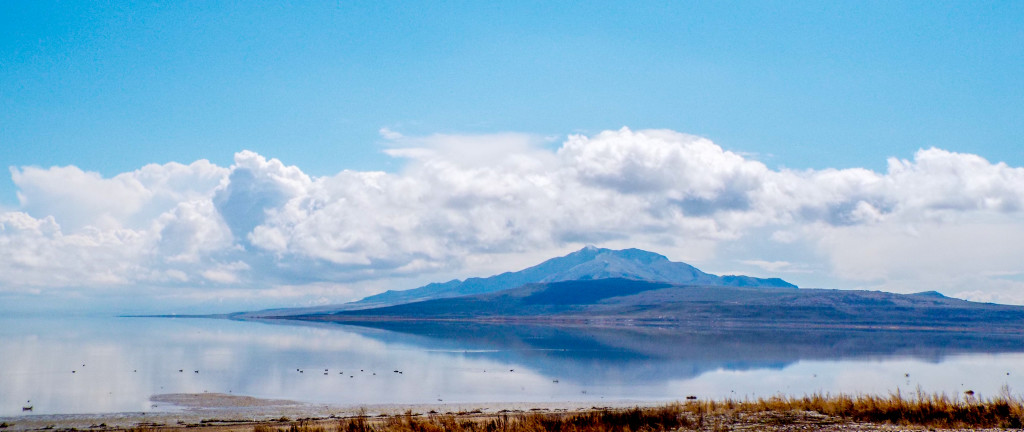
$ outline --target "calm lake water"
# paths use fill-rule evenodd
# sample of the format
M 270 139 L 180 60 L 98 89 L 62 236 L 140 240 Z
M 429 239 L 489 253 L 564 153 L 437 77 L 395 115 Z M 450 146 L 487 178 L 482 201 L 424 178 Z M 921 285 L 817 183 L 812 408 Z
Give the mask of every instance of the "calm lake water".
M 607 400 L 670 401 L 693 395 L 703 398 L 742 398 L 783 394 L 912 392 L 916 389 L 958 395 L 969 389 L 984 396 L 994 396 L 1006 385 L 1017 396 L 1024 390 L 1024 336 L 978 337 L 941 333 L 745 331 L 741 332 L 689 331 L 678 329 L 602 329 L 410 324 L 369 328 L 338 325 L 293 325 L 208 319 L 128 318 L 0 318 L 0 416 L 20 416 L 24 405 L 33 405 L 35 414 L 142 412 L 174 410 L 149 401 L 156 394 L 214 392 L 339 405 L 481 402 L 543 402 Z

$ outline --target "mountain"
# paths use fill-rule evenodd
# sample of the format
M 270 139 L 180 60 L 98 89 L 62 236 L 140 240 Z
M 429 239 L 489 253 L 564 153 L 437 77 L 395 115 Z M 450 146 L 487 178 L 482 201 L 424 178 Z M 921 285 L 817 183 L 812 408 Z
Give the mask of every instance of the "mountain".
M 661 255 L 637 249 L 615 250 L 587 247 L 562 257 L 554 258 L 533 267 L 486 278 L 473 278 L 429 285 L 406 291 L 389 291 L 348 305 L 251 313 L 236 317 L 351 323 L 365 326 L 401 322 L 456 322 L 609 326 L 667 326 L 695 328 L 849 329 L 975 332 L 1024 332 L 1024 307 L 971 302 L 947 297 L 933 291 L 907 295 L 872 291 L 801 289 L 781 279 L 762 279 L 745 276 L 718 276 L 705 273 L 685 263 L 671 261 Z
M 418 288 L 401 291 L 390 290 L 383 293 L 365 298 L 350 305 L 368 307 L 392 305 L 432 299 L 446 298 L 495 292 L 534 283 L 544 283 L 579 280 L 594 280 L 611 278 L 677 284 L 716 286 L 798 288 L 793 284 L 777 278 L 763 279 L 746 276 L 718 276 L 705 273 L 686 263 L 671 261 L 662 255 L 638 249 L 613 250 L 588 246 L 562 257 L 550 259 L 538 265 L 515 272 L 508 272 L 485 278 L 474 278 L 429 284 Z
M 583 325 L 592 326 L 683 326 L 690 328 L 862 329 L 971 332 L 1019 332 L 1024 329 L 1024 307 L 971 302 L 942 296 L 938 293 L 898 294 L 874 291 L 862 291 L 684 284 L 609 278 L 603 279 L 536 283 L 497 292 L 416 302 L 377 308 L 308 314 L 288 318 L 300 320 L 338 322 L 362 325 L 408 321 Z

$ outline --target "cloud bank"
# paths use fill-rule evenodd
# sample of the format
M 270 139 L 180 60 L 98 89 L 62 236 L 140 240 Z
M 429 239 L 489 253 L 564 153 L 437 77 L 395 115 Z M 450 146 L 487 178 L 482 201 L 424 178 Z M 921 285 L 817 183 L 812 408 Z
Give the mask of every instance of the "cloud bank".
M 510 269 L 590 243 L 615 247 L 643 247 L 716 271 L 732 270 L 784 277 L 802 285 L 911 291 L 936 290 L 966 298 L 1024 304 L 1024 265 L 1015 257 L 1024 256 L 1024 168 L 990 162 L 978 156 L 932 148 L 919 150 L 911 159 L 890 159 L 885 173 L 860 168 L 811 170 L 773 169 L 756 160 L 726 150 L 704 138 L 666 130 L 622 130 L 571 136 L 556 146 L 541 138 L 522 134 L 410 137 L 382 128 L 388 154 L 405 162 L 399 172 L 342 171 L 333 176 L 313 177 L 281 161 L 248 151 L 236 153 L 232 167 L 220 167 L 207 162 L 155 164 L 109 178 L 74 167 L 11 167 L 21 208 L 0 214 L 0 293 L 26 295 L 111 293 L 187 299 L 262 297 L 281 302 L 346 301 L 382 288 L 386 281 Z

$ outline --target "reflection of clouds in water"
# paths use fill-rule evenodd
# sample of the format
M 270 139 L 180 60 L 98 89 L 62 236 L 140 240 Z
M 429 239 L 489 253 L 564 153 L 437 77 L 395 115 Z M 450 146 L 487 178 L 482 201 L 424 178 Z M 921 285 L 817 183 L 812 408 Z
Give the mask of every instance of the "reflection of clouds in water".
M 323 328 L 300 326 L 284 326 L 256 324 L 249 322 L 240 322 L 228 321 L 238 327 L 212 332 L 203 330 L 169 335 L 167 337 L 168 342 L 189 343 L 207 343 L 255 346 L 284 350 L 331 351 L 358 349 L 362 351 L 384 351 L 384 344 L 373 339 L 354 333 Z M 197 329 L 220 320 L 194 319 L 175 319 L 175 321 L 190 320 Z
M 612 350 L 591 344 L 575 347 L 565 334 L 528 333 L 495 347 L 372 329 L 356 329 L 340 326 L 290 326 L 220 320 L 170 319 L 56 319 L 7 327 L 0 319 L 0 415 L 19 415 L 25 400 L 32 400 L 37 413 L 78 413 L 153 410 L 149 398 L 152 394 L 217 392 L 342 405 L 447 402 L 537 402 L 610 399 L 675 400 L 693 394 L 703 398 L 809 394 L 814 393 L 887 393 L 893 390 L 913 391 L 919 383 L 925 391 L 962 394 L 961 382 L 982 395 L 993 396 L 1003 384 L 1024 390 L 1024 354 L 931 356 L 932 362 L 903 357 L 889 359 L 876 355 L 859 360 L 800 360 L 780 361 L 771 355 L 743 360 L 735 355 L 748 352 L 731 341 L 722 355 L 705 344 L 696 357 L 684 349 L 643 357 L 625 349 Z M 540 341 L 543 350 L 522 341 Z M 549 349 L 557 345 L 570 349 Z
M 5 336 L 0 343 L 0 349 L 5 355 L 0 357 L 0 368 L 3 372 L 0 396 L 0 414 L 15 414 L 27 400 L 31 400 L 37 412 L 83 412 L 140 410 L 147 407 L 148 389 L 147 383 L 125 373 L 133 371 L 127 365 L 132 357 L 126 350 L 108 344 L 89 346 L 87 342 L 53 342 L 44 337 L 22 338 L 10 338 Z
M 2 358 L 0 364 L 4 373 L 5 392 L 0 397 L 0 415 L 18 415 L 23 400 L 33 400 L 39 413 L 153 411 L 149 398 L 152 394 L 217 392 L 340 404 L 413 403 L 430 402 L 440 398 L 450 401 L 480 401 L 499 400 L 550 401 L 554 389 L 570 396 L 575 390 L 570 386 L 553 387 L 550 379 L 522 365 L 502 362 L 459 351 L 433 352 L 396 342 L 385 342 L 337 329 L 265 325 L 211 320 L 167 320 L 119 319 L 76 323 L 75 338 L 53 328 L 25 336 L 4 337 L 0 343 L 0 352 L 20 354 Z
M 455 354 L 428 353 L 424 356 L 416 355 L 416 360 L 421 362 L 424 367 L 405 373 L 415 380 L 401 382 L 402 387 L 420 386 L 441 392 L 445 401 L 472 401 L 509 399 L 535 401 L 548 399 L 560 390 L 567 390 L 555 388 L 551 379 L 535 371 L 529 369 L 524 365 L 507 363 Z
M 237 358 L 235 350 L 227 347 L 211 347 L 204 350 L 201 354 L 201 359 L 200 363 L 210 369 L 221 370 L 227 370 L 231 369 L 233 365 L 239 364 L 240 359 Z
M 865 360 L 801 361 L 781 369 L 760 369 L 741 371 L 721 369 L 686 380 L 670 380 L 665 387 L 707 398 L 738 398 L 771 396 L 781 394 L 800 396 L 818 393 L 870 394 L 887 395 L 898 390 L 906 397 L 914 396 L 918 388 L 928 394 L 944 394 L 958 398 L 967 390 L 972 390 L 983 398 L 997 396 L 1005 384 L 1017 396 L 1024 390 L 1024 354 L 1011 354 L 968 354 L 951 356 L 939 362 L 905 358 Z
M 366 357 L 362 371 L 356 368 L 330 369 L 327 376 L 323 375 L 323 368 L 305 369 L 303 374 L 292 369 L 274 381 L 257 379 L 245 390 L 250 394 L 279 397 L 288 397 L 306 401 L 341 404 L 372 404 L 433 402 L 440 398 L 447 402 L 465 402 L 501 400 L 532 401 L 546 401 L 558 394 L 572 395 L 573 386 L 554 388 L 551 379 L 519 365 L 479 358 L 472 358 L 456 353 L 436 353 L 404 349 Z M 562 392 L 552 394 L 554 389 Z M 338 353 L 344 355 L 359 353 Z

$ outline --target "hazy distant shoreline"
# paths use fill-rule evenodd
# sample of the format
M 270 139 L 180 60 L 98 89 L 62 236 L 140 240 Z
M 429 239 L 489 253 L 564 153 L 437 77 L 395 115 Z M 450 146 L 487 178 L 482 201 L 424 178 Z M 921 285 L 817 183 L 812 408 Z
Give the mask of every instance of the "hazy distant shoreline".
M 623 318 L 615 317 L 527 317 L 507 316 L 452 318 L 439 317 L 435 318 L 392 316 L 346 316 L 316 315 L 314 316 L 301 316 L 263 317 L 241 320 L 259 321 L 270 320 L 299 322 L 303 321 L 355 325 L 371 323 L 396 323 L 400 322 L 488 324 L 509 325 L 540 325 L 574 327 L 584 326 L 617 328 L 652 327 L 721 330 L 780 329 L 781 330 L 863 330 L 983 333 L 998 334 L 1020 334 L 1024 327 L 984 326 L 886 324 L 870 324 L 826 322 L 807 323 L 791 322 L 766 322 L 758 320 L 725 320 L 710 322 L 699 320 Z
M 221 319 L 256 322 L 275 322 L 295 324 L 308 323 L 331 323 L 356 326 L 375 323 L 452 323 L 510 325 L 572 327 L 642 328 L 646 327 L 663 328 L 680 328 L 698 330 L 746 330 L 759 329 L 800 330 L 837 330 L 917 332 L 983 333 L 996 334 L 1020 334 L 1024 328 L 1024 323 L 1018 326 L 911 325 L 907 324 L 871 324 L 828 322 L 807 323 L 803 322 L 766 322 L 758 320 L 721 320 L 713 322 L 697 320 L 635 318 L 590 316 L 563 316 L 547 317 L 525 316 L 447 317 L 372 316 L 316 314 L 312 315 L 254 315 L 231 313 L 227 314 L 138 314 L 117 315 L 122 318 Z

